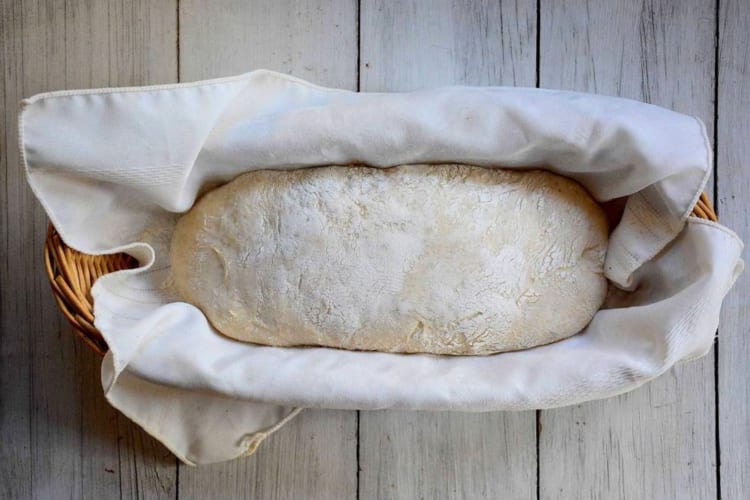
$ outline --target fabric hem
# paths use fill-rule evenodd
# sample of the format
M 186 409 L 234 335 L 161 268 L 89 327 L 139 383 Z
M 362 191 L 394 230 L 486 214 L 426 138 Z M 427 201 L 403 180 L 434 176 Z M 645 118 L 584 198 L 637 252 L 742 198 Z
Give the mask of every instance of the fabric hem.
M 21 100 L 22 105 L 30 104 L 40 100 L 53 98 L 92 95 L 103 95 L 115 93 L 135 93 L 149 91 L 173 90 L 177 89 L 226 84 L 245 81 L 255 76 L 269 76 L 277 79 L 299 84 L 319 90 L 336 93 L 354 93 L 349 90 L 332 88 L 320 86 L 293 76 L 266 69 L 259 69 L 237 75 L 205 80 L 198 80 L 190 82 L 171 83 L 151 85 L 119 87 L 112 87 L 89 89 L 71 89 L 43 92 Z
M 126 417 L 135 423 L 155 439 L 161 443 L 183 463 L 186 465 L 195 467 L 201 464 L 190 459 L 187 454 L 181 452 L 170 444 L 169 440 L 161 438 L 161 433 L 146 425 L 132 413 L 127 409 L 126 405 L 118 405 L 111 392 L 115 385 L 118 378 L 119 373 L 115 373 L 112 382 L 105 390 L 105 397 L 109 404 L 120 412 Z M 246 435 L 246 439 L 248 444 L 244 451 L 236 456 L 227 458 L 222 461 L 233 460 L 245 456 L 252 455 L 267 437 L 274 433 L 300 413 L 305 408 L 301 407 L 294 407 L 288 413 L 277 422 L 267 428 Z M 132 373 L 129 375 L 140 379 L 140 377 Z M 107 363 L 106 356 L 102 363 Z M 266 403 L 272 405 L 276 405 L 273 403 Z

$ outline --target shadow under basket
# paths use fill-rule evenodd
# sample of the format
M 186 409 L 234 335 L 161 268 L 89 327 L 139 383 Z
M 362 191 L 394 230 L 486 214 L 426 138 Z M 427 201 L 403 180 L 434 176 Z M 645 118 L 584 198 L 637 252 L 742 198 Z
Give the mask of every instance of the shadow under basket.
M 136 259 L 124 253 L 101 255 L 93 255 L 85 254 L 71 248 L 64 243 L 54 227 L 50 223 L 44 247 L 44 260 L 46 272 L 50 282 L 55 300 L 61 311 L 71 324 L 75 333 L 95 352 L 103 356 L 108 349 L 106 342 L 94 325 L 93 302 L 90 291 L 96 279 L 105 274 L 124 269 L 130 269 L 139 266 Z M 692 212 L 692 216 L 713 221 L 718 221 L 711 203 L 706 194 L 702 193 Z

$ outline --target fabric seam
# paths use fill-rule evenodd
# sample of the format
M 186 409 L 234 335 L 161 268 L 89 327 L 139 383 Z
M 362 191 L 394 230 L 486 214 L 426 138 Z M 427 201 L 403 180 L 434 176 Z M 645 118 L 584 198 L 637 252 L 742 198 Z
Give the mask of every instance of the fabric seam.
M 260 69 L 233 76 L 188 82 L 138 86 L 132 87 L 115 87 L 88 89 L 74 89 L 43 92 L 21 100 L 21 104 L 31 104 L 39 101 L 56 98 L 92 95 L 110 95 L 115 94 L 173 90 L 196 87 L 221 85 L 247 81 L 256 76 L 269 76 L 278 80 L 295 83 L 318 90 L 335 93 L 354 93 L 350 90 L 324 87 L 286 74 L 264 69 Z

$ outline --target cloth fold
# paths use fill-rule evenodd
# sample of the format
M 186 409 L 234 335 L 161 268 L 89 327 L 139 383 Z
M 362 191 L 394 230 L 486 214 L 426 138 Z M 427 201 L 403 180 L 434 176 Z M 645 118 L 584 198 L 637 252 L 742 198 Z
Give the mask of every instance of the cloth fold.
M 710 147 L 703 124 L 694 118 L 636 101 L 580 93 L 539 89 L 452 87 L 400 94 L 370 94 L 328 89 L 273 72 L 257 71 L 231 78 L 167 86 L 56 92 L 38 95 L 23 101 L 19 121 L 21 151 L 28 181 L 66 244 L 92 255 L 126 250 L 139 260 L 141 268 L 105 275 L 93 287 L 95 322 L 111 349 L 102 363 L 102 382 L 108 400 L 189 464 L 226 460 L 253 451 L 262 439 L 296 414 L 299 407 L 352 408 L 401 408 L 480 411 L 555 407 L 626 392 L 659 375 L 677 362 L 706 354 L 712 344 L 722 300 L 742 268 L 742 243 L 729 229 L 688 216 L 712 169 Z M 180 301 L 169 292 L 169 243 L 175 220 L 201 193 L 247 171 L 364 163 L 376 167 L 433 162 L 455 162 L 507 168 L 545 168 L 578 180 L 600 201 L 628 197 L 623 217 L 612 234 L 604 271 L 613 285 L 605 306 L 581 334 L 557 343 L 525 351 L 478 357 L 453 357 L 356 352 L 324 348 L 277 348 L 237 342 L 215 333 L 199 310 Z

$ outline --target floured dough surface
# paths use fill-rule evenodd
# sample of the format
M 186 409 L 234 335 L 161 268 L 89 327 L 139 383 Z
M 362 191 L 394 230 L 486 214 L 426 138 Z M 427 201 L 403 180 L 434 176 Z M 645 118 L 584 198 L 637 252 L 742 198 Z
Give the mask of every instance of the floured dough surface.
M 601 209 L 582 187 L 570 180 L 544 171 L 512 171 L 460 165 L 410 165 L 384 169 L 364 167 L 322 167 L 288 171 L 260 171 L 248 173 L 207 194 L 177 223 L 171 245 L 172 276 L 177 290 L 184 300 L 200 308 L 217 330 L 234 339 L 277 346 L 310 345 L 392 352 L 467 355 L 517 350 L 549 343 L 575 334 L 585 327 L 603 302 L 607 287 L 602 268 L 607 246 L 607 224 Z

